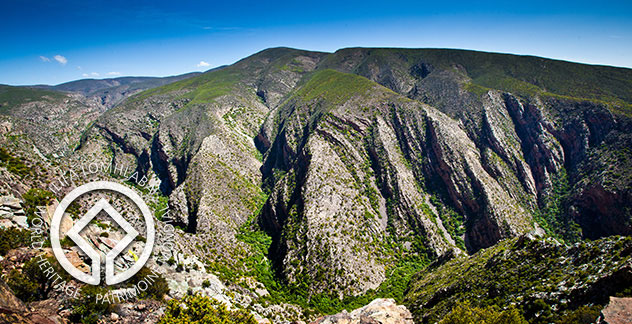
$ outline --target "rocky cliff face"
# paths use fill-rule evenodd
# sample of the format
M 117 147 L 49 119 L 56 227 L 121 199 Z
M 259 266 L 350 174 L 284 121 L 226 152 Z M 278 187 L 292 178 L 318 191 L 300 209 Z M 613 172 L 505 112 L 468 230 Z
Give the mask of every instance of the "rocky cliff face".
M 473 142 L 454 120 L 434 108 L 406 98 L 363 78 L 328 70 L 318 73 L 293 97 L 279 109 L 282 119 L 276 122 L 279 129 L 267 132 L 276 134 L 264 163 L 264 177 L 277 184 L 260 217 L 262 224 L 278 241 L 275 257 L 283 260 L 281 268 L 292 281 L 299 275 L 323 277 L 327 282 L 340 281 L 340 286 L 354 293 L 377 287 L 384 277 L 384 266 L 394 263 L 393 256 L 428 253 L 438 255 L 454 250 L 465 249 L 457 231 L 463 224 L 453 223 L 449 232 L 443 222 L 453 222 L 438 199 L 431 202 L 432 182 L 440 183 L 448 198 L 459 203 L 454 207 L 467 217 L 472 226 L 465 230 L 465 241 L 472 249 L 492 244 L 501 238 L 532 230 L 532 219 L 523 206 L 482 166 L 480 153 Z M 297 259 L 313 265 L 314 269 L 305 269 L 303 264 L 292 261 Z M 338 94 L 330 85 L 341 85 L 347 87 Z M 348 283 L 336 273 L 351 273 Z M 393 242 L 397 247 L 394 252 L 388 242 Z

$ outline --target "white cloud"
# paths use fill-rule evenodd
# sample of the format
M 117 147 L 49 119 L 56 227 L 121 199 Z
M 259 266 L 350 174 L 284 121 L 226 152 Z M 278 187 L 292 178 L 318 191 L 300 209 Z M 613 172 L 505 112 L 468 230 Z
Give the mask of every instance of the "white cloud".
M 209 63 L 204 61 L 200 61 L 197 65 L 197 67 L 207 67 L 211 65 Z
M 97 72 L 90 72 L 92 73 L 87 74 L 89 73 L 83 73 L 82 76 L 85 77 L 98 77 L 100 74 Z
M 63 65 L 64 65 L 68 62 L 67 58 L 61 55 L 55 55 L 53 58 L 58 62 Z
M 82 76 L 85 77 L 89 77 L 90 75 L 86 73 L 83 73 Z
M 107 72 L 106 74 L 110 76 L 117 76 L 121 75 L 121 72 Z
M 40 59 L 44 62 L 50 62 L 50 59 L 47 57 L 43 56 L 39 56 Z
M 95 77 L 101 75 L 97 72 L 91 72 L 90 75 Z

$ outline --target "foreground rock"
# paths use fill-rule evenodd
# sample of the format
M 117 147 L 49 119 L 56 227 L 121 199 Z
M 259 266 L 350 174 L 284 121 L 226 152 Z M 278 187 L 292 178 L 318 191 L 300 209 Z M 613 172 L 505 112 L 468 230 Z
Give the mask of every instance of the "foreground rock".
M 597 323 L 602 324 L 621 324 L 632 323 L 632 298 L 624 298 L 610 297 L 610 301 L 608 305 L 602 310 L 601 315 Z
M 338 314 L 322 317 L 311 323 L 314 324 L 358 324 L 362 323 L 383 324 L 397 323 L 400 324 L 412 324 L 413 322 L 411 314 L 405 306 L 397 305 L 393 299 L 376 299 L 369 304 L 361 308 L 355 310 L 350 313 L 344 311 Z
M 36 309 L 32 311 L 28 311 L 26 305 L 16 297 L 8 286 L 2 281 L 0 281 L 0 323 L 25 324 L 53 324 L 60 323 L 56 318 L 54 313 L 47 312 L 47 308 L 43 307 L 36 307 Z M 42 305 L 46 303 L 41 301 Z

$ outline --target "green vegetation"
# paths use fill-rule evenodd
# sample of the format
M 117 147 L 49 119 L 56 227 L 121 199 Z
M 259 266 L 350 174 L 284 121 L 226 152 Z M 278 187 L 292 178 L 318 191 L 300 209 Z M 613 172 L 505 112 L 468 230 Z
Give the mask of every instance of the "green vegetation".
M 465 243 L 463 239 L 465 232 L 465 221 L 464 216 L 458 213 L 451 208 L 445 205 L 434 195 L 430 197 L 432 203 L 437 209 L 439 213 L 440 218 L 444 227 L 455 242 L 457 247 L 465 251 L 466 249 Z
M 489 306 L 482 308 L 476 307 L 472 307 L 467 301 L 456 305 L 449 314 L 440 321 L 439 324 L 529 324 L 516 308 L 512 306 L 504 310 L 497 306 Z
M 0 256 L 5 256 L 9 250 L 28 245 L 30 242 L 30 231 L 26 230 L 14 228 L 0 228 Z
M 156 88 L 144 91 L 133 97 L 132 101 L 137 101 L 146 99 L 152 96 L 168 94 L 168 93 L 185 91 L 186 92 L 178 97 L 192 100 L 187 105 L 209 102 L 220 96 L 228 94 L 235 89 L 235 85 L 243 78 L 243 74 L 239 69 L 232 67 L 228 67 L 220 70 L 211 71 L 195 77 L 176 82 Z
M 582 306 L 575 310 L 561 317 L 561 318 L 557 324 L 590 324 L 594 323 L 599 316 L 603 307 L 599 305 L 594 305 L 592 306 Z
M 423 316 L 424 322 L 435 322 L 445 317 L 460 303 L 467 302 L 477 308 L 514 306 L 530 324 L 557 323 L 590 316 L 596 312 L 599 305 L 606 305 L 609 296 L 629 296 L 632 291 L 632 282 L 628 279 L 617 279 L 616 273 L 623 271 L 632 258 L 632 237 L 614 237 L 591 242 L 582 242 L 570 247 L 560 244 L 551 239 L 533 239 L 522 237 L 503 241 L 470 257 L 459 257 L 440 265 L 432 265 L 412 278 L 404 302 L 418 321 Z M 592 293 L 593 289 L 599 289 L 599 294 Z
M 13 173 L 23 178 L 31 174 L 31 169 L 19 158 L 15 157 L 8 152 L 5 148 L 0 148 L 0 165 L 6 167 L 8 171 Z
M 12 269 L 9 273 L 7 277 L 7 284 L 12 290 L 16 297 L 25 302 L 29 302 L 34 301 L 39 299 L 37 293 L 38 285 L 34 282 L 26 275 L 16 269 Z
M 182 300 L 170 300 L 163 316 L 158 322 L 158 324 L 252 324 L 258 323 L 253 316 L 248 312 L 243 310 L 230 310 L 222 303 L 208 297 L 197 294 L 185 296 Z
M 141 291 L 138 297 L 142 299 L 145 298 L 149 298 L 154 299 L 158 301 L 162 301 L 165 295 L 169 294 L 169 288 L 165 278 L 160 274 L 154 273 L 147 267 L 143 266 L 128 282 L 128 286 L 132 286 L 143 280 L 151 283 L 145 291 Z M 158 278 L 153 278 L 156 274 Z M 151 279 L 147 277 L 151 275 Z
M 47 275 L 44 271 L 47 267 L 40 267 L 40 258 L 33 258 L 25 263 L 21 271 L 14 269 L 9 273 L 7 280 L 7 284 L 13 291 L 17 297 L 26 302 L 47 299 L 54 287 L 53 281 L 48 279 Z M 64 279 L 70 278 L 63 269 L 52 256 L 44 259 L 53 269 Z
M 325 69 L 314 73 L 306 84 L 297 91 L 296 95 L 300 97 L 305 101 L 309 101 L 317 99 L 322 99 L 332 104 L 342 104 L 354 96 L 364 95 L 377 84 L 363 77 L 351 74 L 344 73 L 329 69 Z
M 487 93 L 487 92 L 492 89 L 470 82 L 469 82 L 464 85 L 465 90 L 474 94 L 478 96 L 479 97 Z
M 28 191 L 22 195 L 23 204 L 24 210 L 29 221 L 29 222 L 36 217 L 37 207 L 40 206 L 46 206 L 51 203 L 52 199 L 54 198 L 54 194 L 52 192 L 42 189 L 37 188 L 33 188 Z
M 399 262 L 388 270 L 387 279 L 375 290 L 370 290 L 364 294 L 357 296 L 347 296 L 341 299 L 335 294 L 310 294 L 308 287 L 312 284 L 312 278 L 304 274 L 297 276 L 297 281 L 292 283 L 285 282 L 276 276 L 267 255 L 272 240 L 266 233 L 258 229 L 253 218 L 240 228 L 236 238 L 248 244 L 252 253 L 243 258 L 237 258 L 232 267 L 213 264 L 210 269 L 217 271 L 221 279 L 234 281 L 240 277 L 250 276 L 255 278 L 264 285 L 270 294 L 263 299 L 271 304 L 286 303 L 291 303 L 299 305 L 305 310 L 306 315 L 313 314 L 331 314 L 339 312 L 345 309 L 351 310 L 365 305 L 377 298 L 393 298 L 401 302 L 411 277 L 430 263 L 430 258 L 424 253 L 425 247 L 421 240 L 417 240 L 413 245 L 413 250 L 421 252 L 398 257 Z M 391 251 L 399 251 L 403 250 L 400 243 L 396 243 L 391 239 L 392 244 L 383 247 Z
M 162 220 L 162 216 L 167 212 L 168 208 L 168 197 L 161 194 L 156 194 L 155 200 L 152 200 L 147 203 L 149 207 L 153 209 L 156 219 L 161 220 Z
M 568 199 L 570 191 L 570 187 L 565 169 L 561 169 L 560 172 L 552 176 L 552 185 L 551 192 L 544 200 L 543 208 L 535 212 L 535 219 L 545 230 L 549 234 L 570 243 L 580 242 L 582 235 L 581 228 L 576 222 L 571 219 L 567 210 Z

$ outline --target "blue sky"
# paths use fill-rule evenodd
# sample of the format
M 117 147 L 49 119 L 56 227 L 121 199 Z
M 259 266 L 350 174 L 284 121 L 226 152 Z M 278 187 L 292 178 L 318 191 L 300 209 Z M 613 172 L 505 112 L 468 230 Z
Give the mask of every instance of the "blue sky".
M 544 1 L 489 2 L 482 4 L 469 1 L 335 1 L 323 0 L 313 3 L 301 1 L 284 2 L 206 1 L 119 1 L 62 1 L 2 0 L 0 4 L 0 33 L 3 45 L 0 51 L 0 83 L 17 85 L 30 84 L 56 84 L 77 79 L 140 75 L 163 76 L 206 70 L 215 66 L 228 64 L 266 48 L 284 46 L 313 50 L 330 51 L 346 47 L 363 46 L 368 47 L 459 48 L 540 56 L 587 63 L 632 67 L 632 1 L 611 2 L 589 1 L 556 2 Z

